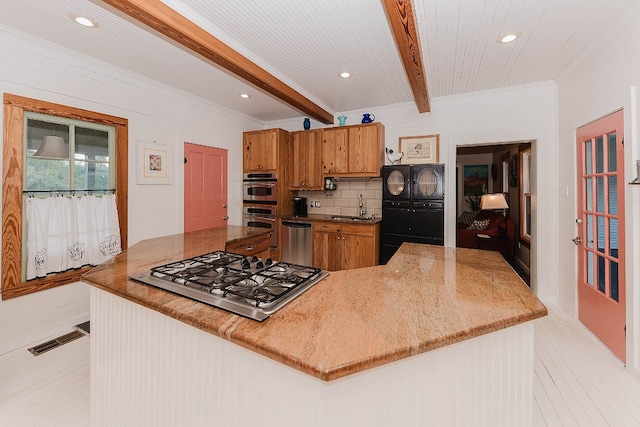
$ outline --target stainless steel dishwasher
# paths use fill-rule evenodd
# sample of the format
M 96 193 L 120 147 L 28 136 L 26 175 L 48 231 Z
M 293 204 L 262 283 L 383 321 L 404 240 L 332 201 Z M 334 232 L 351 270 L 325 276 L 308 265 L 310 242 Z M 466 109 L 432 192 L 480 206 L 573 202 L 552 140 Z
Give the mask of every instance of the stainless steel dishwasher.
M 313 262 L 313 240 L 312 223 L 293 221 L 282 221 L 282 226 L 281 233 L 282 241 L 281 245 L 282 251 L 282 261 L 308 266 L 312 266 Z

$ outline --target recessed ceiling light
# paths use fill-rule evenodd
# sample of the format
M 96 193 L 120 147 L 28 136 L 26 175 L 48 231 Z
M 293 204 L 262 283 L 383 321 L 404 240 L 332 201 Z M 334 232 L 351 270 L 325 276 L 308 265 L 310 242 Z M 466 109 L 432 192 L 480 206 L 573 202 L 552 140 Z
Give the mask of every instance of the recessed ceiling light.
M 250 95 L 246 93 L 242 93 L 241 95 L 240 93 L 240 97 L 244 98 L 245 99 L 251 98 L 250 97 Z
M 498 39 L 498 43 L 509 43 L 514 41 L 520 37 L 521 33 L 517 32 L 518 33 L 512 33 L 501 36 Z
M 95 20 L 91 18 L 84 16 L 76 14 L 72 14 L 68 16 L 75 22 L 85 27 L 93 28 L 97 28 L 99 27 L 99 23 Z
M 346 71 L 342 72 L 338 75 L 342 78 L 346 78 L 344 79 L 351 77 L 351 73 Z

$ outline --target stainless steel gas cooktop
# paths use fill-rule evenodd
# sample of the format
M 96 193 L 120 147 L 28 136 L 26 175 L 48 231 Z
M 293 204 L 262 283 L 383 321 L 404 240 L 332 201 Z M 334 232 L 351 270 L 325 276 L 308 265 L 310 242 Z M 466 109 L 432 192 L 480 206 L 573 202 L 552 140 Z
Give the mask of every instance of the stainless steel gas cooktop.
M 310 267 L 289 263 L 244 256 L 224 251 L 217 251 L 155 267 L 145 273 L 128 276 L 133 280 L 166 290 L 261 322 L 328 275 L 326 271 Z

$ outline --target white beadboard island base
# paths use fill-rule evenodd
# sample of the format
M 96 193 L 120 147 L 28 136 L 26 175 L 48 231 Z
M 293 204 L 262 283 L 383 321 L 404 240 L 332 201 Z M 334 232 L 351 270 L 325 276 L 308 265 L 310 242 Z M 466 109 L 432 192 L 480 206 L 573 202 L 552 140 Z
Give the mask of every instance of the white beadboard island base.
M 94 287 L 91 291 L 91 426 L 223 426 L 334 427 L 385 426 L 531 426 L 532 394 L 534 323 L 529 321 L 332 381 L 323 381 L 157 312 Z

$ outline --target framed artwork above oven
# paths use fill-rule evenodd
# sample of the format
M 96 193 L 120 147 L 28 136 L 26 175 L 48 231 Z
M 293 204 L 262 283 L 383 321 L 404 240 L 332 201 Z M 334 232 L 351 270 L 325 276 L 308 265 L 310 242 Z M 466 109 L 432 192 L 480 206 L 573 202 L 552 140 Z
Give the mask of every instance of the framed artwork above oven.
M 401 164 L 413 164 L 438 163 L 439 157 L 439 134 L 434 135 L 399 137 L 399 151 L 404 154 L 400 161 Z
M 136 184 L 172 184 L 173 177 L 172 176 L 172 147 L 148 142 L 136 141 L 137 153 L 137 175 Z

